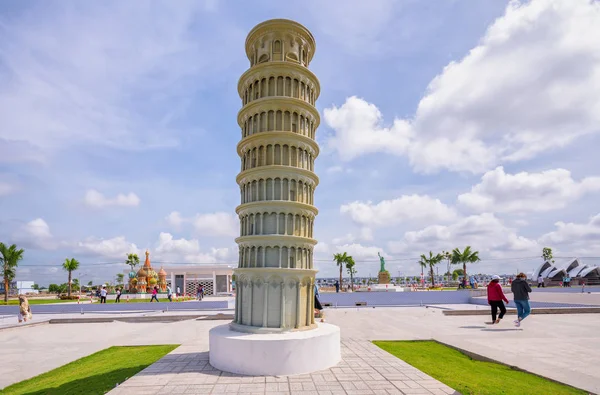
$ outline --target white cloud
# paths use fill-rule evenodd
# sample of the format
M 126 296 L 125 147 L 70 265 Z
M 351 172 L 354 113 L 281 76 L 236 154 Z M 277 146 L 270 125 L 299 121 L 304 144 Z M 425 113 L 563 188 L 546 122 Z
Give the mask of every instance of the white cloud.
M 354 171 L 350 168 L 347 168 L 337 165 L 333 166 L 332 166 L 326 169 L 326 173 L 331 174 L 344 173 L 351 173 Z
M 371 227 L 380 227 L 396 225 L 406 221 L 412 221 L 416 222 L 433 220 L 442 222 L 451 221 L 457 217 L 455 210 L 438 200 L 425 195 L 414 195 L 404 195 L 399 198 L 391 200 L 385 200 L 375 204 L 369 201 L 365 203 L 357 201 L 347 204 L 341 206 L 339 211 L 343 214 L 348 214 L 356 224 Z M 366 231 L 367 236 L 370 231 Z
M 350 160 L 360 155 L 377 152 L 408 156 L 414 169 L 420 172 L 432 172 L 444 169 L 477 173 L 487 171 L 503 161 L 516 161 L 530 158 L 554 148 L 565 146 L 581 135 L 600 132 L 600 98 L 597 94 L 600 88 L 600 42 L 594 38 L 600 36 L 600 3 L 586 0 L 538 0 L 524 3 L 511 1 L 504 15 L 491 25 L 478 45 L 459 61 L 450 63 L 429 85 L 426 95 L 420 102 L 414 118 L 410 120 L 395 119 L 391 127 L 381 126 L 381 113 L 374 105 L 355 97 L 348 98 L 344 106 L 325 109 L 325 122 L 336 131 L 328 145 L 337 151 L 342 160 Z
M 354 257 L 355 260 L 368 258 L 367 259 L 378 260 L 378 252 L 386 258 L 391 256 L 381 248 L 376 246 L 367 246 L 357 243 L 352 240 L 348 241 L 347 238 L 339 238 L 333 240 L 331 244 L 329 243 L 319 242 L 314 249 L 315 256 L 318 256 L 319 260 L 331 258 L 332 254 L 345 252 Z M 349 235 L 351 239 L 353 237 Z
M 341 253 L 346 252 L 350 255 L 355 259 L 378 259 L 378 252 L 385 257 L 389 256 L 384 250 L 379 247 L 375 246 L 365 246 L 361 244 L 357 243 L 350 243 L 352 244 L 337 245 L 333 247 L 333 253 Z
M 162 260 L 175 261 L 179 261 L 185 263 L 217 263 L 230 262 L 234 260 L 231 249 L 227 248 L 211 248 L 208 252 L 203 252 L 197 239 L 183 239 L 185 238 L 175 239 L 170 233 L 160 232 L 159 239 L 155 251 L 158 258 Z
M 234 249 L 230 248 L 210 248 L 203 250 L 200 245 L 199 240 L 195 239 L 187 239 L 183 238 L 175 239 L 172 234 L 165 232 L 161 232 L 154 246 L 154 249 L 150 248 L 152 261 L 165 261 L 177 263 L 205 263 L 228 262 L 234 261 L 233 253 Z M 91 238 L 75 243 L 75 250 L 80 253 L 95 256 L 118 259 L 123 261 L 128 253 L 136 253 L 141 256 L 143 252 L 137 245 L 129 241 L 123 235 L 109 239 Z
M 83 241 L 76 242 L 74 246 L 75 251 L 85 254 L 102 257 L 119 259 L 125 261 L 126 255 L 129 253 L 136 253 L 140 255 L 141 251 L 134 243 L 128 242 L 124 236 L 119 236 L 114 238 L 106 239 L 96 238 L 92 237 L 88 238 Z
M 558 246 L 557 250 L 565 253 L 569 253 L 576 256 L 584 254 L 600 254 L 600 214 L 591 217 L 587 223 L 561 222 L 554 223 L 557 229 L 540 237 L 540 242 L 547 246 L 553 247 Z
M 381 126 L 382 115 L 375 105 L 354 96 L 347 99 L 345 103 L 339 108 L 335 106 L 324 110 L 324 117 L 327 124 L 337 133 L 327 141 L 328 147 L 338 152 L 341 159 L 347 161 L 351 160 L 361 155 L 376 152 L 383 152 L 400 155 L 404 153 L 408 147 L 410 134 L 410 126 L 406 121 L 396 120 L 391 128 Z
M 14 193 L 17 189 L 13 184 L 6 182 L 0 181 L 0 197 L 9 195 L 10 194 Z
M 332 243 L 337 245 L 342 244 L 354 243 L 356 240 L 372 241 L 374 237 L 371 229 L 367 227 L 364 227 L 360 229 L 358 236 L 351 233 L 349 233 L 343 236 L 332 239 Z
M 514 225 L 520 227 L 526 226 L 530 223 L 526 220 L 522 219 L 517 219 L 513 220 Z
M 168 224 L 178 230 L 183 224 L 188 223 L 193 225 L 193 227 L 198 235 L 211 236 L 239 236 L 239 219 L 237 215 L 225 212 L 219 212 L 203 214 L 197 214 L 193 217 L 183 217 L 178 211 L 173 211 L 165 218 Z
M 214 37 L 221 37 L 221 43 L 235 42 L 227 38 L 241 36 L 239 29 L 223 20 L 198 24 L 198 14 L 214 11 L 214 1 L 204 3 L 197 1 L 161 1 L 143 4 L 135 4 L 117 1 L 79 4 L 61 3 L 58 7 L 39 3 L 10 18 L 3 18 L 0 30 L 0 60 L 4 66 L 0 71 L 0 119 L 4 120 L 0 133 L 0 149 L 12 146 L 13 160 L 18 160 L 15 150 L 22 151 L 21 159 L 32 159 L 32 151 L 54 152 L 59 148 L 85 143 L 127 150 L 136 150 L 160 147 L 171 147 L 178 144 L 180 128 L 172 126 L 186 109 L 195 91 L 188 88 L 201 72 L 213 72 L 230 62 L 236 52 L 228 50 L 227 45 L 214 45 Z M 213 30 L 213 34 L 201 34 L 203 29 Z
M 156 249 L 157 254 L 166 254 L 175 253 L 187 255 L 192 254 L 198 253 L 200 249 L 199 243 L 197 239 L 188 240 L 183 238 L 179 239 L 174 239 L 172 235 L 169 233 L 160 232 L 158 243 Z
M 135 207 L 139 205 L 140 201 L 139 197 L 135 193 L 131 192 L 127 194 L 119 194 L 113 198 L 107 198 L 101 193 L 95 190 L 91 189 L 86 192 L 84 200 L 85 204 L 90 207 L 97 208 L 101 208 L 114 206 L 123 207 Z
M 491 213 L 484 213 L 480 215 L 469 216 L 449 225 L 431 225 L 417 231 L 406 232 L 402 240 L 388 243 L 390 250 L 395 253 L 406 253 L 416 256 L 426 251 L 450 251 L 457 247 L 462 248 L 467 245 L 471 245 L 474 249 L 488 253 L 501 252 L 503 256 L 513 253 L 525 254 L 535 252 L 537 253 L 540 248 L 536 241 L 517 235 L 514 229 L 509 228 L 499 219 Z
M 24 246 L 36 249 L 49 250 L 53 250 L 59 247 L 62 243 L 54 238 L 50 230 L 50 228 L 46 221 L 41 218 L 37 218 L 23 225 L 15 232 L 14 237 L 15 240 Z
M 237 215 L 224 212 L 216 212 L 218 213 L 203 214 L 199 214 L 194 218 L 193 223 L 194 227 L 198 233 L 202 235 L 225 236 L 239 236 L 239 219 Z
M 180 229 L 182 224 L 186 221 L 181 215 L 178 211 L 173 211 L 166 217 L 165 218 L 166 222 L 171 226 L 176 229 Z
M 374 237 L 372 229 L 367 227 L 362 227 L 359 234 L 359 238 L 366 241 L 370 241 L 374 239 Z
M 332 239 L 332 243 L 334 244 L 338 244 L 351 243 L 355 241 L 357 239 L 356 238 L 352 233 L 351 235 L 350 233 L 343 236 Z
M 573 179 L 570 172 L 564 169 L 555 169 L 536 173 L 520 172 L 516 174 L 506 174 L 501 166 L 483 175 L 481 183 L 473 187 L 470 192 L 458 196 L 458 202 L 468 208 L 480 212 L 512 212 L 547 211 L 565 207 L 568 204 L 576 200 L 586 193 L 593 191 L 600 191 L 600 177 L 585 178 L 578 182 Z

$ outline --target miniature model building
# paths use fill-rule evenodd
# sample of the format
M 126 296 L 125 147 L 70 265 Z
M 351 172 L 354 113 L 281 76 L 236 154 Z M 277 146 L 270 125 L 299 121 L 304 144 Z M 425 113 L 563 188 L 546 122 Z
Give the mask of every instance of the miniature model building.
M 235 240 L 239 246 L 239 268 L 235 270 L 237 286 L 235 319 L 232 326 L 235 330 L 249 332 L 280 332 L 315 328 L 314 315 L 314 283 L 316 271 L 313 267 L 313 249 L 317 242 L 313 237 L 313 224 L 318 211 L 314 205 L 314 193 L 319 181 L 314 171 L 314 162 L 320 151 L 315 138 L 320 119 L 315 104 L 320 92 L 319 80 L 308 68 L 315 51 L 315 41 L 312 35 L 304 26 L 289 20 L 275 19 L 258 24 L 247 36 L 245 48 L 251 67 L 240 77 L 238 89 L 243 105 L 238 115 L 238 123 L 241 129 L 241 140 L 236 149 L 241 159 L 241 171 L 237 177 L 241 195 L 241 205 L 236 208 L 240 221 L 240 237 Z
M 147 251 L 145 252 L 146 258 L 143 267 L 139 269 L 137 273 L 133 272 L 128 273 L 130 278 L 129 285 L 130 292 L 144 293 L 149 291 L 158 284 L 161 291 L 166 291 L 166 273 L 163 269 L 158 275 L 152 268 L 149 257 L 150 253 Z

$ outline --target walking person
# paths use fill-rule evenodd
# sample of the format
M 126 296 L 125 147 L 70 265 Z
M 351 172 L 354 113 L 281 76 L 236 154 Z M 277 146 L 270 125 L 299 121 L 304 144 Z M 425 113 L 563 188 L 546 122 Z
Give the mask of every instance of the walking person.
M 172 290 L 170 286 L 167 286 L 167 295 L 169 302 L 172 302 Z
M 158 292 L 158 288 L 156 285 L 152 290 L 152 296 L 150 302 L 153 302 L 151 301 L 156 300 L 156 302 L 160 302 L 159 301 L 157 297 Z
M 336 293 L 339 293 L 340 289 L 340 284 L 336 279 L 334 286 L 335 284 Z
M 314 303 L 315 309 L 318 315 L 321 319 L 321 322 L 324 322 L 323 311 L 322 313 L 323 308 L 321 302 L 320 304 L 319 295 L 319 289 L 318 284 L 315 283 L 314 292 Z
M 102 286 L 102 288 L 100 292 L 100 303 L 102 303 L 106 304 L 106 300 L 107 294 L 106 286 Z
M 511 289 L 514 296 L 514 301 L 517 308 L 518 318 L 514 322 L 516 327 L 520 327 L 521 322 L 530 314 L 531 310 L 529 302 L 529 294 L 533 291 L 527 282 L 525 273 L 519 273 L 516 278 L 511 285 Z
M 181 296 L 180 288 L 178 285 L 176 288 L 176 295 L 177 297 Z
M 120 303 L 121 291 L 120 287 L 119 289 L 118 287 L 116 290 L 116 296 L 115 303 Z
M 506 308 L 503 302 L 504 300 L 508 305 L 509 301 L 504 294 L 501 286 L 499 282 L 501 278 L 497 275 L 493 275 L 491 281 L 487 287 L 488 303 L 491 307 L 491 312 L 493 321 L 492 324 L 496 324 L 500 323 L 506 312 Z M 499 316 L 497 315 L 498 309 L 500 309 L 500 313 Z
M 537 279 L 537 286 L 538 288 L 542 287 L 546 287 L 544 285 L 544 281 L 542 275 L 540 274 Z
M 20 323 L 24 321 L 25 322 L 26 322 L 33 317 L 32 316 L 31 309 L 26 296 L 21 294 L 20 296 L 19 294 L 19 307 L 18 322 Z

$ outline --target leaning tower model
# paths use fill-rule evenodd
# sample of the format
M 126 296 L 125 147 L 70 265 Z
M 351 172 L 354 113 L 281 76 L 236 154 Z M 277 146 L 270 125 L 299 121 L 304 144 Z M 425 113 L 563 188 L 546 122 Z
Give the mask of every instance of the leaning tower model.
M 304 26 L 290 20 L 276 19 L 258 24 L 247 36 L 245 48 L 251 67 L 240 77 L 238 89 L 243 105 L 238 115 L 238 123 L 241 129 L 241 140 L 236 149 L 241 159 L 241 171 L 237 177 L 241 195 L 241 203 L 236 210 L 240 220 L 240 237 L 235 240 L 239 246 L 239 268 L 235 270 L 236 280 L 236 307 L 233 329 L 244 332 L 265 333 L 305 330 L 316 327 L 314 319 L 314 283 L 316 271 L 313 267 L 313 248 L 317 242 L 313 237 L 314 221 L 318 211 L 314 205 L 314 192 L 319 180 L 314 171 L 314 162 L 320 151 L 315 138 L 320 116 L 315 106 L 320 90 L 318 79 L 308 68 L 315 51 L 315 41 L 312 35 Z
M 237 178 L 241 193 L 241 204 L 236 208 L 240 221 L 240 237 L 235 240 L 239 246 L 239 266 L 234 272 L 236 276 L 236 299 L 233 323 L 214 327 L 209 332 L 209 362 L 216 369 L 243 375 L 276 376 L 308 373 L 330 368 L 341 361 L 340 330 L 336 326 L 314 321 L 314 285 L 316 271 L 313 267 L 313 249 L 317 242 L 313 237 L 313 226 L 317 210 L 314 205 L 314 192 L 319 180 L 314 172 L 314 161 L 320 152 L 314 136 L 319 123 L 319 114 L 314 105 L 320 90 L 318 80 L 308 67 L 315 51 L 315 39 L 306 28 L 292 20 L 275 19 L 258 24 L 247 36 L 245 47 L 250 67 L 239 80 L 238 89 L 243 105 L 237 116 L 242 138 L 236 150 L 241 158 L 241 170 Z

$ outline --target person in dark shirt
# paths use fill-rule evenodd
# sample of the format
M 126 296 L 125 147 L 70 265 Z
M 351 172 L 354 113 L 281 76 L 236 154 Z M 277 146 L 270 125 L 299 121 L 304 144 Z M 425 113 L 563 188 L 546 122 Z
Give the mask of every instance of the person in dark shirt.
M 532 290 L 526 279 L 528 277 L 523 273 L 519 273 L 516 278 L 511 285 L 511 289 L 514 297 L 514 301 L 517 308 L 518 315 L 518 319 L 514 321 L 516 327 L 520 327 L 522 321 L 530 314 L 531 310 L 529 302 L 529 294 Z

